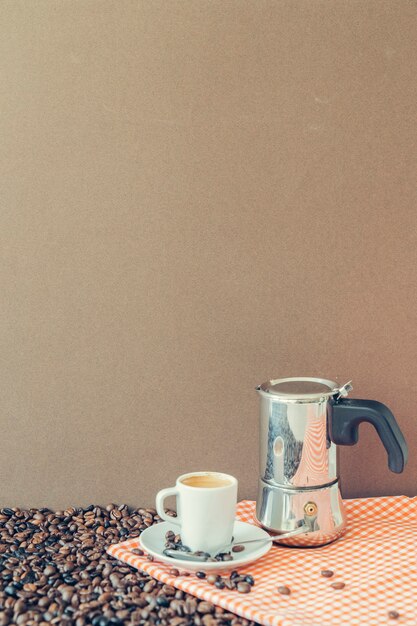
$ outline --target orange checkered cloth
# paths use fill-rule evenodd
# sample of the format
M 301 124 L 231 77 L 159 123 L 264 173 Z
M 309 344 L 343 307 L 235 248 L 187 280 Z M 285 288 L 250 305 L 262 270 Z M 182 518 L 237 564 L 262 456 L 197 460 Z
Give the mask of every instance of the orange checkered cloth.
M 140 547 L 140 537 L 108 547 L 109 554 L 149 574 L 159 580 L 246 618 L 268 626 L 379 626 L 393 622 L 388 616 L 388 611 L 397 611 L 400 615 L 397 624 L 417 626 L 417 497 L 398 496 L 347 500 L 345 504 L 348 518 L 348 531 L 343 537 L 330 545 L 311 549 L 296 549 L 274 545 L 266 555 L 257 561 L 239 569 L 240 573 L 252 574 L 256 581 L 250 594 L 239 594 L 235 591 L 219 590 L 192 575 L 188 577 L 173 577 L 168 574 L 169 567 L 133 554 L 131 550 Z M 255 502 L 243 501 L 238 504 L 237 519 L 255 524 L 254 514 Z M 276 593 L 279 584 L 291 587 L 291 595 L 285 596 Z M 331 579 L 320 576 L 321 569 L 332 569 L 335 574 Z M 331 587 L 331 582 L 342 581 L 347 585 L 339 591 Z

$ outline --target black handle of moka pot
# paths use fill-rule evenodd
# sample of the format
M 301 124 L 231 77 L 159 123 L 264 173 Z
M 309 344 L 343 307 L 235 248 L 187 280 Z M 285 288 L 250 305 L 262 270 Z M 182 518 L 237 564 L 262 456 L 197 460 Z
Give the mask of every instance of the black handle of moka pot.
M 378 401 L 341 398 L 335 402 L 332 409 L 331 436 L 332 441 L 338 445 L 355 445 L 358 441 L 358 435 L 359 425 L 364 422 L 368 422 L 374 426 L 388 454 L 388 465 L 390 470 L 396 473 L 401 473 L 407 461 L 408 451 L 404 437 L 391 411 L 383 404 Z

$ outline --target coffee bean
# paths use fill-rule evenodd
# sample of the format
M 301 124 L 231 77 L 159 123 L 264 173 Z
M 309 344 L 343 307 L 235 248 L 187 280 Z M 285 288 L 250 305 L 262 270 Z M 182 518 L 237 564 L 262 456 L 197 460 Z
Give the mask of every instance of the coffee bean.
M 9 596 L 13 597 L 17 597 L 16 596 L 18 590 L 18 587 L 14 584 L 9 584 L 4 588 L 4 592 Z
M 109 592 L 104 592 L 106 593 L 102 593 L 98 598 L 99 602 L 102 603 L 106 603 L 111 601 L 113 597 L 113 594 Z
M 237 591 L 240 593 L 249 593 L 251 590 L 251 586 L 249 583 L 245 582 L 240 582 L 238 583 L 237 584 Z
M 321 570 L 321 576 L 328 578 L 332 577 L 334 574 L 335 573 L 331 570 Z
M 63 577 L 65 583 L 71 585 L 73 585 L 77 583 L 77 581 L 74 577 L 70 575 L 67 575 Z
M 73 594 L 74 592 L 73 588 L 70 586 L 64 586 L 64 587 L 60 589 L 61 594 L 62 598 L 65 602 L 70 602 Z
M 159 595 L 156 600 L 158 605 L 163 607 L 167 607 L 170 605 L 170 601 L 168 599 L 165 595 Z
M 204 579 L 206 577 L 206 573 L 203 571 L 197 571 L 195 575 L 196 575 L 197 578 Z
M 291 593 L 291 591 L 289 587 L 285 585 L 282 585 L 278 587 L 278 593 L 280 593 L 282 595 L 290 595 Z
M 14 613 L 17 614 L 23 613 L 25 612 L 27 607 L 26 606 L 25 601 L 21 598 L 15 602 L 13 609 L 14 609 Z
M 109 578 L 110 582 L 113 587 L 114 588 L 118 588 L 120 585 L 120 578 L 118 574 L 116 573 L 112 573 Z
M 330 586 L 334 589 L 338 589 L 336 590 L 343 589 L 345 587 L 345 583 L 341 582 L 332 582 Z
M 185 615 L 194 615 L 196 611 L 197 607 L 197 601 L 193 598 L 187 598 L 184 604 L 184 606 L 183 610 Z
M 145 554 L 144 553 L 143 550 L 135 548 L 136 549 L 132 549 L 131 551 L 133 554 L 141 556 Z
M 207 577 L 207 582 L 214 585 L 217 581 L 219 579 L 218 575 L 214 574 L 209 574 Z
M 171 598 L 174 596 L 175 596 L 176 590 L 176 588 L 172 586 L 167 584 L 163 584 L 162 589 L 161 588 L 162 593 Z
M 232 548 L 232 552 L 238 553 L 243 551 L 245 550 L 245 546 L 243 545 L 241 545 L 237 544 L 239 545 L 234 545 Z
M 155 588 L 157 583 L 156 582 L 154 579 L 152 579 L 148 581 L 143 588 L 143 591 L 146 593 L 150 592 Z
M 222 580 L 222 579 L 215 581 L 215 586 L 219 589 L 224 589 L 225 587 L 225 581 Z
M 12 509 L 8 508 L 4 508 L 1 510 L 3 514 L 9 517 L 13 516 L 14 512 Z
M 110 622 L 109 618 L 108 618 L 104 616 L 96 616 L 92 621 L 92 626 L 109 626 Z
M 388 612 L 388 617 L 395 620 L 399 619 L 400 615 L 400 613 L 394 610 L 392 610 Z
M 175 568 L 171 568 L 168 573 L 172 576 L 175 577 L 179 576 L 179 570 Z
M 198 604 L 197 608 L 197 612 L 201 614 L 206 614 L 215 612 L 214 611 L 214 605 L 209 602 L 203 601 Z
M 255 581 L 253 577 L 254 576 L 248 575 L 245 576 L 245 581 L 251 585 L 252 587 L 255 583 Z
M 20 579 L 20 582 L 24 584 L 29 583 L 34 583 L 38 578 L 35 573 L 36 572 L 29 572 L 25 577 Z M 11 560 L 12 559 L 9 559 L 9 564 Z M 19 563 L 15 564 L 18 565 L 18 564 Z

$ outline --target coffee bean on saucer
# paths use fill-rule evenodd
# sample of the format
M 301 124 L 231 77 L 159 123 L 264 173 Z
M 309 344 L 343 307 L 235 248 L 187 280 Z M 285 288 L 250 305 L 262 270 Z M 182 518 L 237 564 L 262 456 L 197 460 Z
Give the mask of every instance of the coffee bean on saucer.
M 249 583 L 245 582 L 239 582 L 237 585 L 237 591 L 240 593 L 249 593 L 251 590 L 251 586 Z
M 168 541 L 170 541 L 174 540 L 175 536 L 175 534 L 172 530 L 168 530 L 165 535 L 165 539 Z
M 208 553 L 203 551 L 196 551 L 192 553 L 195 556 L 201 558 L 201 560 L 206 560 L 212 556 Z
M 388 612 L 388 617 L 391 619 L 395 619 L 393 620 L 399 619 L 400 616 L 399 612 L 395 611 L 396 610 L 392 610 Z
M 221 579 L 219 580 L 218 580 L 214 583 L 217 588 L 220 589 L 224 589 L 225 587 L 225 581 Z
M 245 550 L 245 546 L 239 544 L 232 547 L 232 552 L 238 553 L 243 551 Z
M 154 561 L 154 557 L 152 555 L 148 554 L 147 556 L 147 560 L 151 562 Z
M 336 590 L 343 589 L 345 587 L 345 583 L 341 582 L 332 582 L 330 586 L 334 589 L 338 589 Z
M 290 595 L 291 593 L 291 591 L 289 587 L 285 585 L 282 585 L 278 587 L 278 593 L 280 593 L 282 595 Z
M 196 573 L 196 577 L 200 579 L 204 579 L 206 577 L 206 573 L 203 571 L 197 571 Z
M 230 554 L 226 554 L 224 555 L 222 560 L 225 562 L 229 561 L 233 561 L 234 560 L 232 555 Z
M 229 555 L 230 557 L 230 552 L 221 552 L 216 555 L 216 558 L 219 557 L 219 560 L 225 560 L 225 557 Z
M 232 580 L 233 579 L 239 576 L 239 572 L 237 570 L 233 570 L 230 574 L 229 578 Z
M 328 578 L 331 578 L 334 574 L 335 573 L 331 570 L 321 570 L 321 576 Z

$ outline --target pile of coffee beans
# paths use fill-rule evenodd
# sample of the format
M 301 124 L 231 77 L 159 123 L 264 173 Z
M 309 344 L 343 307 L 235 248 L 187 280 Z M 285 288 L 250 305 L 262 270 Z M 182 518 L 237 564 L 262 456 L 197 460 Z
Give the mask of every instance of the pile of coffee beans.
M 32 625 L 119 626 L 125 625 L 172 626 L 253 626 L 254 624 L 208 602 L 201 601 L 169 585 L 163 584 L 106 554 L 108 545 L 138 536 L 144 530 L 160 520 L 154 509 L 130 509 L 125 505 L 118 506 L 111 504 L 105 507 L 91 505 L 86 508 L 74 508 L 53 512 L 46 508 L 23 510 L 16 508 L 0 508 L 0 626 L 17 625 Z M 246 581 L 234 578 L 236 586 Z
M 209 562 L 228 561 L 232 561 L 233 559 L 232 551 L 236 553 L 242 551 L 246 548 L 242 545 L 237 545 L 233 546 L 232 550 L 227 552 L 221 552 L 213 556 L 210 553 L 202 551 L 193 551 L 187 546 L 182 543 L 181 537 L 179 534 L 175 534 L 172 530 L 166 531 L 165 540 L 165 547 L 164 554 L 167 554 L 166 550 L 175 550 L 189 553 L 189 554 L 199 558 L 203 561 Z

